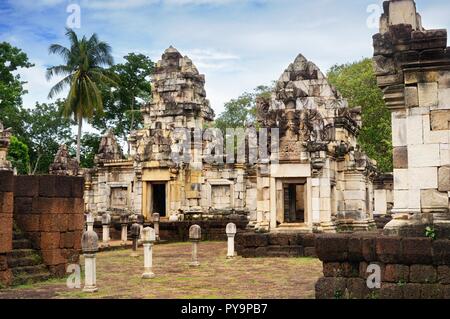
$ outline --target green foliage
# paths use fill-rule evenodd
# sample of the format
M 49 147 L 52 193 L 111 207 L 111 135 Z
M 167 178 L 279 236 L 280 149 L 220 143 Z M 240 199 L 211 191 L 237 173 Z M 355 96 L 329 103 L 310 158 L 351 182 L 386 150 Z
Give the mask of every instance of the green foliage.
M 327 75 L 331 84 L 335 85 L 339 92 L 349 101 L 350 107 L 356 107 L 361 106 L 362 110 L 362 119 L 363 123 L 361 132 L 358 140 L 364 150 L 370 157 L 378 162 L 378 167 L 381 171 L 388 172 L 393 170 L 391 127 L 391 118 L 390 113 L 383 100 L 383 95 L 381 91 L 378 87 L 374 73 L 371 59 L 367 58 L 354 63 L 341 65 L 336 65 L 331 68 Z
M 215 127 L 221 129 L 224 133 L 227 128 L 244 128 L 250 124 L 255 124 L 256 114 L 256 99 L 259 97 L 269 98 L 273 87 L 265 86 L 259 86 L 251 93 L 244 93 L 236 99 L 233 99 L 225 104 L 225 111 L 219 115 L 214 124 Z
M 30 154 L 33 174 L 46 174 L 50 165 L 53 161 L 60 144 L 70 144 L 72 132 L 71 129 L 71 121 L 60 115 L 64 106 L 64 101 L 59 100 L 55 103 L 49 104 L 41 104 L 37 103 L 33 109 L 27 111 L 25 115 L 27 138 L 28 144 L 30 148 Z
M 99 149 L 100 142 L 101 138 L 102 137 L 97 134 L 89 133 L 85 133 L 87 134 L 84 134 L 81 140 L 81 159 L 80 166 L 86 168 L 90 168 L 94 167 L 94 159 Z
M 99 40 L 97 35 L 93 34 L 89 39 L 84 36 L 80 39 L 73 30 L 67 29 L 66 35 L 71 43 L 69 48 L 56 44 L 50 45 L 49 52 L 52 54 L 59 54 L 63 59 L 65 64 L 51 67 L 47 71 L 48 80 L 54 76 L 64 76 L 64 78 L 53 87 L 48 94 L 50 99 L 62 91 L 65 87 L 69 87 L 69 92 L 64 104 L 63 113 L 66 117 L 72 116 L 78 122 L 77 149 L 76 157 L 80 161 L 81 137 L 81 128 L 83 119 L 92 119 L 94 115 L 103 113 L 103 101 L 101 92 L 99 86 L 105 84 L 116 85 L 115 78 L 111 73 L 103 68 L 103 66 L 113 66 L 112 49 L 108 44 Z
M 431 238 L 432 240 L 436 240 L 437 238 L 436 230 L 431 226 L 427 226 L 425 231 L 425 235 L 427 238 Z
M 142 54 L 131 53 L 124 57 L 126 63 L 114 65 L 108 71 L 116 76 L 118 84 L 115 89 L 111 89 L 111 85 L 100 85 L 100 88 L 104 104 L 104 114 L 94 116 L 92 123 L 94 127 L 101 131 L 105 131 L 112 128 L 115 134 L 120 137 L 125 141 L 132 130 L 142 128 L 143 118 L 139 108 L 150 102 L 152 95 L 152 90 L 150 80 L 151 75 L 153 74 L 155 65 L 150 58 Z
M 20 68 L 28 68 L 33 67 L 33 64 L 29 63 L 27 55 L 19 49 L 10 45 L 9 43 L 1 42 L 0 45 L 0 121 L 7 127 L 11 127 L 16 137 L 22 139 L 25 134 L 22 115 L 23 115 L 23 110 L 21 106 L 22 102 L 22 95 L 26 93 L 23 87 L 24 82 L 21 81 L 20 76 L 14 73 Z
M 24 143 L 20 141 L 14 136 L 12 136 L 10 141 L 10 145 L 7 158 L 12 163 L 13 167 L 17 169 L 18 174 L 28 174 L 30 165 L 30 160 L 28 152 L 28 146 Z

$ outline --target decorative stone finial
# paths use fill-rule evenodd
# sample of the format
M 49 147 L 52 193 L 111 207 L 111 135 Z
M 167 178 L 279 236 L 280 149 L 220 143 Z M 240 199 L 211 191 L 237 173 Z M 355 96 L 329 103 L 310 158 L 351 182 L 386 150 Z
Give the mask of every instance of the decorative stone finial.
M 236 234 L 237 232 L 237 228 L 235 224 L 233 223 L 229 223 L 228 225 L 227 223 L 226 229 L 226 233 L 230 235 L 232 234 Z
M 138 238 L 140 234 L 140 225 L 136 223 L 134 223 L 131 227 L 131 235 L 133 239 L 136 238 Z
M 156 234 L 153 228 L 149 227 L 147 227 L 143 229 L 143 243 L 151 243 L 156 241 Z
M 99 149 L 97 154 L 95 157 L 95 161 L 96 163 L 104 161 L 108 161 L 121 160 L 123 156 L 120 146 L 117 141 L 113 131 L 112 130 L 108 130 L 105 135 L 101 139 Z
M 189 237 L 191 241 L 200 241 L 201 239 L 201 227 L 198 225 L 192 225 L 189 230 Z
M 98 236 L 96 232 L 94 231 L 87 231 L 83 233 L 82 238 L 82 250 L 84 254 L 89 254 L 96 253 L 98 250 Z
M 102 225 L 109 225 L 111 222 L 111 217 L 109 213 L 105 212 L 102 216 Z
M 49 169 L 49 173 L 52 175 L 73 176 L 77 176 L 79 171 L 79 164 L 77 160 L 70 157 L 67 145 L 63 144 L 59 148 L 55 157 L 53 164 L 50 165 Z

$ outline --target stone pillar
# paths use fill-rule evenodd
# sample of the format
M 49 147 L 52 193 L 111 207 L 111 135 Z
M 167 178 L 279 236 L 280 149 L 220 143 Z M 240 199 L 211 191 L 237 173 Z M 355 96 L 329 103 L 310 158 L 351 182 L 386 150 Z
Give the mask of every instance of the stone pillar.
M 237 232 L 237 229 L 235 224 L 233 223 L 229 223 L 226 227 L 226 231 L 228 239 L 228 247 L 227 258 L 234 258 L 235 256 L 235 244 L 234 239 Z
M 109 229 L 111 221 L 111 217 L 109 213 L 104 213 L 102 216 L 103 235 L 103 247 L 109 247 L 110 233 L 110 229 Z
M 394 197 L 393 220 L 386 225 L 385 233 L 389 235 L 424 236 L 426 226 L 432 224 L 450 230 L 449 199 L 450 184 L 449 180 L 450 152 L 449 148 L 450 120 L 450 51 L 447 47 L 447 30 L 425 30 L 421 24 L 421 17 L 416 11 L 415 1 L 411 0 L 391 1 L 384 2 L 384 12 L 381 18 L 379 33 L 374 36 L 374 67 L 378 85 L 383 91 L 386 104 L 392 114 L 394 173 Z
M 128 238 L 128 223 L 129 219 L 128 214 L 124 213 L 121 216 L 120 222 L 121 224 L 122 229 L 121 234 L 121 239 L 122 243 L 121 244 L 125 246 L 127 244 Z
M 138 241 L 140 234 L 140 225 L 136 223 L 134 223 L 131 227 L 132 245 L 132 252 L 131 257 L 138 257 L 139 255 L 137 251 L 138 247 Z
M 149 227 L 145 227 L 143 231 L 143 236 L 144 258 L 144 272 L 142 276 L 143 279 L 150 279 L 155 277 L 155 274 L 154 274 L 152 269 L 153 265 L 153 248 L 153 243 L 156 241 L 155 230 Z
M 88 231 L 94 231 L 94 218 L 92 214 L 90 212 L 86 217 L 87 232 Z
M 189 238 L 192 242 L 192 260 L 190 264 L 190 266 L 194 267 L 198 267 L 200 264 L 198 260 L 198 244 L 200 240 L 201 242 L 201 230 L 200 226 L 196 225 L 194 225 L 190 227 L 189 232 Z
M 158 241 L 160 240 L 159 231 L 160 215 L 159 213 L 154 213 L 153 216 L 154 227 L 156 239 L 156 241 Z
M 98 238 L 97 234 L 93 231 L 87 231 L 83 233 L 82 240 L 82 250 L 84 255 L 85 261 L 85 285 L 83 291 L 91 293 L 99 291 L 96 285 L 96 253 L 98 250 Z

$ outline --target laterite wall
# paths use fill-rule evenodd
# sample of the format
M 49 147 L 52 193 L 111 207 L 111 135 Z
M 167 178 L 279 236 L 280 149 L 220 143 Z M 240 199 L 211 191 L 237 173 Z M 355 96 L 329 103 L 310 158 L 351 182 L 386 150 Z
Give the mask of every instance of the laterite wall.
M 367 298 L 394 299 L 423 299 L 450 298 L 450 240 L 446 239 L 434 240 L 428 238 L 390 237 L 373 234 L 358 233 L 350 235 L 342 234 L 318 235 L 316 239 L 316 249 L 318 256 L 323 263 L 323 276 L 316 284 L 316 299 L 350 298 L 363 299 Z M 376 264 L 380 266 L 381 272 L 381 289 L 369 289 L 366 282 L 368 277 L 367 268 L 370 264 Z
M 34 249 L 38 250 L 42 255 L 44 263 L 48 266 L 52 274 L 59 276 L 65 274 L 67 264 L 78 262 L 81 245 L 81 238 L 84 226 L 84 202 L 83 198 L 84 182 L 83 177 L 73 177 L 50 175 L 46 176 L 16 176 L 14 180 L 14 220 L 19 228 L 32 243 Z
M 7 256 L 12 250 L 13 226 L 13 201 L 14 203 L 13 193 L 14 177 L 11 171 L 0 171 L 0 285 L 9 285 L 12 281 L 12 274 L 10 269 L 8 269 Z

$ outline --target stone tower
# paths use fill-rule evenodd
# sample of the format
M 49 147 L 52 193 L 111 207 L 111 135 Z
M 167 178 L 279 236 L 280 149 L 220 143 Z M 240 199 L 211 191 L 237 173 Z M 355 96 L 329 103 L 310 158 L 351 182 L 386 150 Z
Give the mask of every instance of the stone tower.
M 385 228 L 386 234 L 425 236 L 425 226 L 433 224 L 438 230 L 444 230 L 450 227 L 449 205 L 450 177 L 450 154 L 449 145 L 450 123 L 450 50 L 447 46 L 447 31 L 442 29 L 434 30 L 426 30 L 422 27 L 421 16 L 417 13 L 415 2 L 411 0 L 384 1 L 384 12 L 380 21 L 380 32 L 374 36 L 374 66 L 377 77 L 378 86 L 383 90 L 386 103 L 392 114 L 392 121 L 394 156 L 394 218 Z

